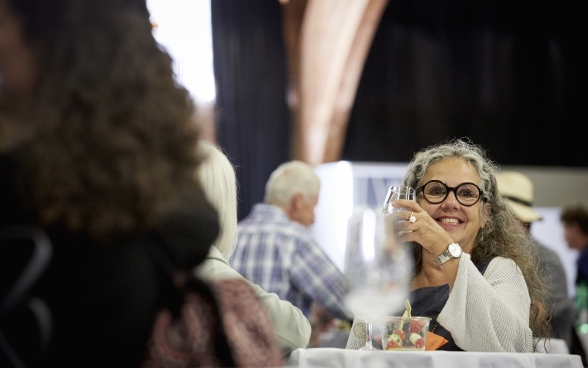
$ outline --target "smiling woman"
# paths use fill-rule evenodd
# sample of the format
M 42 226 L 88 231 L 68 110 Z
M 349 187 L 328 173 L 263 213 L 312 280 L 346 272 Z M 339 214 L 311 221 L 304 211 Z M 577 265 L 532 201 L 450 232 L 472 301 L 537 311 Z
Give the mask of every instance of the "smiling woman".
M 548 337 L 549 326 L 545 312 L 545 284 L 537 272 L 537 250 L 503 197 L 498 195 L 495 174 L 497 167 L 479 146 L 464 140 L 455 140 L 428 148 L 416 154 L 408 167 L 402 184 L 418 188 L 416 202 L 400 200 L 392 203 L 396 207 L 403 207 L 407 210 L 395 213 L 396 231 L 403 231 L 400 240 L 413 243 L 416 271 L 411 282 L 412 315 L 432 317 L 429 330 L 449 340 L 440 350 L 531 352 L 536 349 L 532 337 Z M 347 348 L 361 347 L 361 328 L 353 327 Z M 416 221 L 408 221 L 409 216 L 414 216 Z

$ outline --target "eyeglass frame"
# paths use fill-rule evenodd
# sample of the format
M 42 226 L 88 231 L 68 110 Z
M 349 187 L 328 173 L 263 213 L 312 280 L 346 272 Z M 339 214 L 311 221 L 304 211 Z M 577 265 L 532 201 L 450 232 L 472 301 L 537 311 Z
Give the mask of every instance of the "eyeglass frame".
M 454 187 L 450 187 L 442 181 L 433 179 L 427 182 L 421 186 L 416 190 L 415 195 L 417 195 L 422 192 L 425 200 L 431 204 L 439 204 L 444 202 L 447 198 L 450 192 L 453 192 L 456 199 L 458 203 L 469 208 L 477 203 L 482 199 L 485 200 L 483 190 L 479 188 L 479 186 L 474 183 L 470 182 L 464 182 Z M 436 182 L 440 183 L 447 189 L 444 197 L 441 201 L 437 202 L 432 202 L 428 199 L 424 193 L 424 187 L 432 182 Z M 460 201 L 457 192 L 457 188 L 458 188 L 465 184 L 472 185 L 476 187 L 479 192 L 479 196 L 475 202 L 471 204 L 465 204 Z

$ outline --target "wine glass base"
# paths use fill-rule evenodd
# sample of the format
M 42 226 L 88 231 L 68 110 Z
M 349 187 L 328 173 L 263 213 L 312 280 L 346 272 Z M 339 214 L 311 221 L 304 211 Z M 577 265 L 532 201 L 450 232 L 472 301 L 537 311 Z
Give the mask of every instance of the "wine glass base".
M 364 347 L 357 350 L 363 351 L 367 351 L 380 350 L 373 347 L 374 346 L 369 347 L 365 346 L 367 347 Z

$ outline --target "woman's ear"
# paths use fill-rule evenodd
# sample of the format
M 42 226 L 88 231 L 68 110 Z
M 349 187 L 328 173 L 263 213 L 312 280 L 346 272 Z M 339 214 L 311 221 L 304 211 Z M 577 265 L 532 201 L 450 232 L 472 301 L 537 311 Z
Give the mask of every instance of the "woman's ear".
M 480 228 L 484 228 L 485 225 L 490 217 L 491 213 L 491 207 L 490 203 L 483 203 L 482 210 L 481 208 L 482 213 L 481 226 Z

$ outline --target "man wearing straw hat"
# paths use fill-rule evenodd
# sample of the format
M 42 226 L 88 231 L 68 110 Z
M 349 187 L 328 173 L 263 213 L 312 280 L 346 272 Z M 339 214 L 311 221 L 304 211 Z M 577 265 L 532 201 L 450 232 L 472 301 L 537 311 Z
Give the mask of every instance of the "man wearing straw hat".
M 552 332 L 551 337 L 565 340 L 569 348 L 572 343 L 573 308 L 573 304 L 567 293 L 566 273 L 556 252 L 534 240 L 539 249 L 540 261 L 538 265 L 545 277 L 547 283 L 552 287 L 547 300 L 552 308 Z M 513 171 L 503 171 L 496 174 L 499 192 L 508 199 L 511 206 L 517 216 L 530 233 L 531 223 L 542 220 L 542 216 L 533 210 L 533 183 L 528 177 L 521 173 Z

